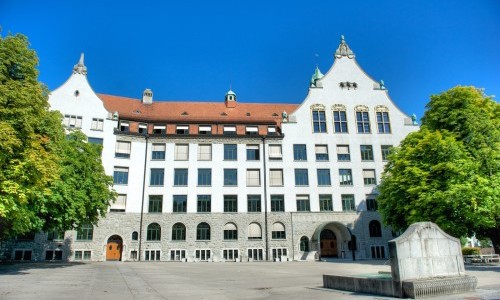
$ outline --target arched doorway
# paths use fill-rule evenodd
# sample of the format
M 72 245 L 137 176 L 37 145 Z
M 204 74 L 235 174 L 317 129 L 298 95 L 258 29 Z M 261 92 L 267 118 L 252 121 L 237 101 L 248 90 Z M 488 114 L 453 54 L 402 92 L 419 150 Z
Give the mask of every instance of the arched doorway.
M 320 244 L 321 256 L 324 257 L 338 257 L 337 240 L 337 238 L 335 234 L 332 230 L 328 229 L 323 229 L 320 234 Z
M 117 235 L 113 235 L 108 239 L 106 249 L 106 260 L 109 261 L 121 261 L 122 255 L 123 245 L 123 241 L 121 237 Z

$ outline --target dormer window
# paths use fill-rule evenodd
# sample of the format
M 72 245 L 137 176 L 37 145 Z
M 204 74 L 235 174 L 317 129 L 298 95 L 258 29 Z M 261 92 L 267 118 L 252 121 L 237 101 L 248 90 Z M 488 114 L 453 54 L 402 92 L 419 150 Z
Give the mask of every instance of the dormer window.
M 212 129 L 211 125 L 199 125 L 199 129 L 198 133 L 201 135 L 208 135 L 212 133 Z
M 127 121 L 120 121 L 120 131 L 123 132 L 129 132 L 129 122 Z
M 162 125 L 154 125 L 153 130 L 153 134 L 166 134 L 166 126 Z
M 189 134 L 189 126 L 187 125 L 177 125 L 176 128 L 176 134 L 186 135 Z
M 224 135 L 236 135 L 236 126 L 231 125 L 228 125 L 224 126 Z
M 143 134 L 147 134 L 147 124 L 143 123 L 141 123 L 139 124 L 138 133 Z
M 246 126 L 246 135 L 257 135 L 258 133 L 258 126 Z
M 267 134 L 270 135 L 275 135 L 277 134 L 276 129 L 276 127 L 274 126 L 268 126 Z

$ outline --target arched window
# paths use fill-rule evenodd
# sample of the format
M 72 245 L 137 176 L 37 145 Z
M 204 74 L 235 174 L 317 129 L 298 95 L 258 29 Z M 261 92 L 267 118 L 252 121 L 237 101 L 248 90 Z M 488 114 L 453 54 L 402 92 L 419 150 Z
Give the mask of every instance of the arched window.
M 308 252 L 309 250 L 309 241 L 308 237 L 304 236 L 302 236 L 300 240 L 300 251 Z
M 180 223 L 175 223 L 172 228 L 172 239 L 173 241 L 177 241 L 186 240 L 186 228 L 184 224 Z
M 210 240 L 210 226 L 206 223 L 200 223 L 197 227 L 197 240 Z
M 382 235 L 381 226 L 379 221 L 374 220 L 369 223 L 369 231 L 370 237 L 381 237 Z
M 233 223 L 226 223 L 224 227 L 224 240 L 237 240 L 237 228 L 235 224 Z
M 272 225 L 272 239 L 286 239 L 286 237 L 285 228 L 283 224 L 279 222 L 277 222 Z
M 138 239 L 138 232 L 136 231 L 135 230 L 132 234 L 132 241 L 137 241 Z
M 155 223 L 152 223 L 148 225 L 147 230 L 147 241 L 160 241 L 161 239 L 161 228 L 159 224 Z
M 250 223 L 248 227 L 248 239 L 252 240 L 261 239 L 262 239 L 262 233 L 261 226 L 257 223 Z

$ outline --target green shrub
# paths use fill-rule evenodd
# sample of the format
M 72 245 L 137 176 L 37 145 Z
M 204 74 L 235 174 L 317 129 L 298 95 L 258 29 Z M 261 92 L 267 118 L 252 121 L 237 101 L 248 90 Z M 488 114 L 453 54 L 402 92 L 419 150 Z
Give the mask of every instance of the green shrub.
M 462 250 L 462 255 L 479 255 L 480 253 L 480 248 L 474 247 L 463 247 Z

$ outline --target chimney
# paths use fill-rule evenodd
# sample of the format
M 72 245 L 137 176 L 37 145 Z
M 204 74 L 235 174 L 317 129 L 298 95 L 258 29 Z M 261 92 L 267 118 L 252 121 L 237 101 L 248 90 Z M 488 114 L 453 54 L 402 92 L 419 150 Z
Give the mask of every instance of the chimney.
M 148 88 L 144 90 L 142 99 L 142 103 L 145 104 L 152 104 L 153 100 L 153 93 L 150 88 L 149 90 Z

